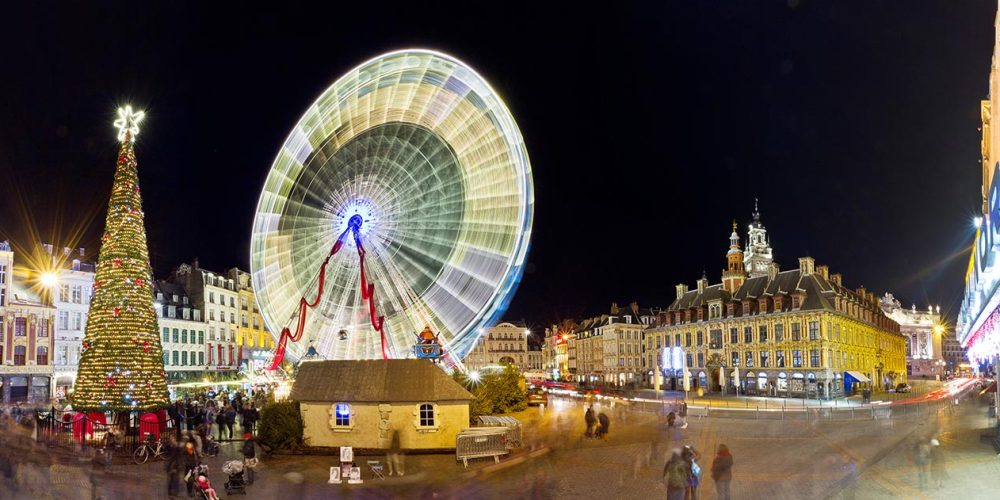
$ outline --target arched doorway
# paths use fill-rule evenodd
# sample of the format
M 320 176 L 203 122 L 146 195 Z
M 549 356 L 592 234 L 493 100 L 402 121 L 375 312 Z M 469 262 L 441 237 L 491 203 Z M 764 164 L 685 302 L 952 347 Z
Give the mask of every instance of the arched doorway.
M 499 359 L 499 364 L 504 365 L 512 365 L 514 364 L 514 360 L 512 357 L 508 356 L 504 356 Z

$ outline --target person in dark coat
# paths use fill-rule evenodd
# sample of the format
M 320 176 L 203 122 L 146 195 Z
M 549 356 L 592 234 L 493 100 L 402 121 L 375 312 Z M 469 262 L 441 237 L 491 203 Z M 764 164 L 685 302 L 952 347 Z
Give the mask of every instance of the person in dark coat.
M 241 452 L 244 458 L 244 462 L 247 480 L 247 483 L 252 485 L 254 481 L 254 469 L 256 465 L 256 457 L 255 442 L 252 434 L 246 433 L 244 436 L 244 442 L 241 449 Z
M 193 442 L 187 441 L 181 453 L 180 462 L 185 473 L 187 493 L 189 497 L 193 496 L 194 489 L 194 485 L 197 479 L 200 460 L 196 451 L 195 451 Z
M 731 500 L 731 495 L 730 488 L 732 477 L 733 457 L 730 453 L 728 447 L 724 444 L 720 444 L 718 450 L 717 455 L 712 464 L 711 475 L 715 483 L 718 500 Z
M 593 437 L 594 433 L 594 427 L 597 420 L 594 414 L 592 406 L 586 409 L 585 416 L 585 421 L 587 429 L 585 435 L 589 438 Z
M 180 454 L 181 450 L 177 445 L 176 440 L 167 435 L 164 446 L 166 470 L 167 474 L 167 489 L 168 497 L 172 498 L 179 495 L 179 481 L 182 465 L 181 467 Z
M 610 425 L 609 417 L 603 412 L 599 414 L 598 419 L 600 426 L 598 433 L 599 438 L 607 439 L 607 437 L 609 430 L 609 423 Z
M 235 423 L 237 413 L 235 408 L 231 405 L 227 406 L 224 414 L 225 420 L 225 426 L 228 433 L 229 440 L 231 440 L 233 436 L 233 427 Z
M 187 402 L 184 408 L 184 420 L 186 424 L 186 429 L 190 431 L 195 429 L 193 423 L 195 413 L 195 409 L 191 401 L 187 399 Z
M 668 500 L 684 500 L 688 481 L 688 476 L 687 467 L 679 452 L 675 451 L 665 465 L 663 472 L 663 479 L 666 484 Z
M 701 456 L 694 448 L 689 445 L 682 448 L 681 457 L 684 462 L 687 469 L 688 477 L 688 483 L 685 495 L 686 500 L 698 500 L 698 486 L 700 485 L 701 469 L 697 462 Z

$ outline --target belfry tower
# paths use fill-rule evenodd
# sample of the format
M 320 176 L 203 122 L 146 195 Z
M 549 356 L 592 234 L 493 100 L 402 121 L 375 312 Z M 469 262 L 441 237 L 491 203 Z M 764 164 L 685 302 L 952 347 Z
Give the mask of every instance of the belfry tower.
M 744 254 L 740 246 L 736 222 L 734 219 L 733 224 L 733 231 L 730 237 L 730 247 L 727 253 L 727 269 L 722 272 L 722 280 L 723 288 L 732 294 L 736 292 L 746 279 L 746 272 L 744 266 Z
M 753 214 L 753 222 L 749 225 L 748 240 L 748 246 L 744 256 L 744 266 L 749 274 L 750 278 L 762 276 L 768 276 L 769 267 L 773 259 L 772 254 L 772 250 L 769 244 L 766 231 L 760 219 L 760 213 L 758 207 L 757 200 L 755 197 L 755 206 Z

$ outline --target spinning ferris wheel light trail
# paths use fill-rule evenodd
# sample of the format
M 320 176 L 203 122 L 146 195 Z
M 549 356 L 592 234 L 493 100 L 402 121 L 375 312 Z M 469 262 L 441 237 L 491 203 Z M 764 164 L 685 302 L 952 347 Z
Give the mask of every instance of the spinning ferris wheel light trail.
M 453 367 L 474 345 L 481 329 L 500 318 L 519 282 L 527 255 L 533 216 L 533 189 L 530 164 L 522 136 L 509 110 L 489 84 L 467 65 L 445 54 L 424 50 L 406 50 L 381 55 L 347 72 L 308 107 L 278 152 L 261 192 L 251 236 L 251 269 L 256 297 L 269 331 L 280 332 L 271 366 L 276 367 L 286 355 L 300 360 L 309 346 L 327 359 L 385 359 L 438 353 Z M 332 259 L 342 248 L 354 246 L 359 259 Z

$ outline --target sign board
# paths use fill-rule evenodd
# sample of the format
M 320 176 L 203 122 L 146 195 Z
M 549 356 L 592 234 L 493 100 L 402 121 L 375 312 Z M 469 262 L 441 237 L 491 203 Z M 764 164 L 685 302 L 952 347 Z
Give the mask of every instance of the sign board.
M 353 447 L 340 447 L 340 462 L 354 462 L 353 451 Z
M 330 475 L 328 483 L 331 484 L 341 484 L 341 472 L 340 467 L 330 467 Z
M 352 467 L 350 470 L 348 482 L 350 484 L 360 484 L 363 482 L 361 478 L 361 471 L 360 467 Z

